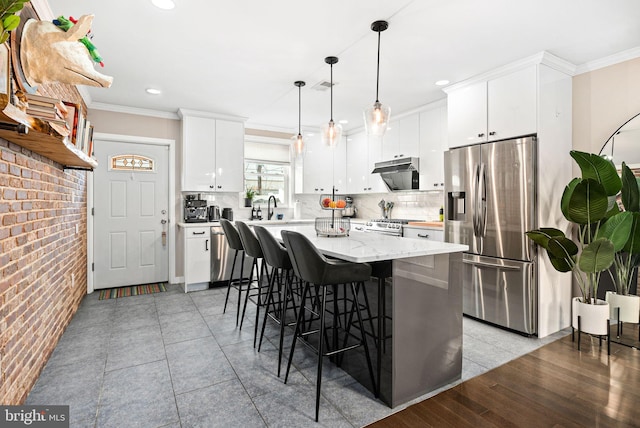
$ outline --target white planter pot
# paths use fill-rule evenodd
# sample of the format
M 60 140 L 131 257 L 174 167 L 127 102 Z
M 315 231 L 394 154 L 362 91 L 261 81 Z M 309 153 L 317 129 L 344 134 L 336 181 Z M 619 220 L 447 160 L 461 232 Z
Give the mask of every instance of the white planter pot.
M 595 304 L 586 304 L 582 302 L 580 297 L 574 297 L 572 300 L 572 327 L 578 330 L 578 316 L 580 316 L 580 331 L 586 333 L 597 335 L 607 335 L 610 315 L 609 303 L 603 300 L 598 299 Z
M 612 291 L 607 291 L 605 297 L 610 307 L 610 319 L 618 320 L 617 308 L 620 308 L 619 321 L 630 323 L 640 323 L 640 296 L 632 295 L 619 295 Z

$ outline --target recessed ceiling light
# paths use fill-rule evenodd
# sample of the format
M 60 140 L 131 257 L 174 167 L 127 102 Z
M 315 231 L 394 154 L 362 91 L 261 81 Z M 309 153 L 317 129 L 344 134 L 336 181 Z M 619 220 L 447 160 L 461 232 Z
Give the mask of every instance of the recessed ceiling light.
M 348 120 L 342 119 L 344 120 L 339 120 L 339 123 L 342 124 L 347 124 L 348 122 Z
M 173 0 L 151 0 L 152 4 L 160 9 L 169 10 L 173 9 L 175 6 L 175 4 Z
M 307 136 L 312 137 L 316 134 L 313 133 L 307 133 Z
M 149 94 L 153 95 L 157 95 L 161 94 L 161 91 L 159 89 L 153 88 L 147 88 L 146 91 Z
M 435 85 L 439 86 L 443 86 L 448 84 L 451 82 L 448 80 L 439 80 L 435 82 Z

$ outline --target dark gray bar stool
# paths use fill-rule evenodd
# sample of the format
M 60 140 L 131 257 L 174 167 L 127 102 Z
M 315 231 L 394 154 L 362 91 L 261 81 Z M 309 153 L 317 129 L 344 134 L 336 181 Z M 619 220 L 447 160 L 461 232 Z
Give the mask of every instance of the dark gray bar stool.
M 226 219 L 219 219 L 224 232 L 227 243 L 231 250 L 235 250 L 230 277 L 228 283 L 223 313 L 226 313 L 226 309 L 229 297 L 230 290 L 232 286 L 237 288 L 239 292 L 238 295 L 237 311 L 236 316 L 236 327 L 239 321 L 240 305 L 241 300 L 244 264 L 245 254 L 243 245 L 238 232 L 233 224 Z M 242 253 L 240 274 L 240 278 L 234 280 L 233 276 L 237 259 L 240 251 Z
M 265 261 L 272 269 L 267 296 L 267 302 L 263 319 L 258 348 L 258 352 L 260 352 L 266 325 L 269 315 L 279 325 L 280 329 L 278 356 L 278 369 L 277 376 L 280 377 L 283 346 L 284 332 L 284 328 L 287 324 L 286 317 L 287 311 L 291 308 L 294 313 L 294 319 L 298 317 L 295 302 L 292 293 L 292 287 L 294 278 L 291 260 L 285 247 L 280 244 L 267 229 L 261 226 L 254 226 L 254 230 L 263 252 Z M 274 294 L 274 286 L 277 282 L 278 290 Z M 274 295 L 278 296 L 278 300 L 274 299 Z
M 251 294 L 251 286 L 253 282 L 253 276 L 254 270 L 256 275 L 256 292 L 252 296 L 257 296 L 256 303 L 256 315 L 254 329 L 254 348 L 256 344 L 260 307 L 266 304 L 262 296 L 264 290 L 266 293 L 268 286 L 263 286 L 263 274 L 265 270 L 265 263 L 257 263 L 264 258 L 263 252 L 255 234 L 244 222 L 235 221 L 246 255 L 253 258 L 251 271 L 249 278 L 249 282 L 245 296 L 243 308 L 240 323 L 240 329 L 242 328 L 244 317 L 246 310 L 248 301 Z M 269 282 L 269 274 L 267 270 L 267 285 Z
M 344 261 L 327 259 L 304 235 L 291 231 L 282 231 L 282 236 L 293 265 L 294 272 L 304 283 L 304 287 L 285 376 L 285 384 L 288 377 L 298 336 L 307 336 L 314 333 L 318 333 L 318 362 L 316 386 L 316 423 L 319 413 L 322 370 L 323 357 L 334 355 L 363 346 L 373 389 L 377 390 L 370 356 L 362 320 L 361 309 L 355 283 L 364 288 L 364 282 L 369 280 L 371 273 L 371 265 L 364 263 L 353 263 Z M 337 296 L 337 285 L 343 285 L 345 295 L 347 282 L 350 284 L 353 298 L 352 306 L 355 310 L 357 316 L 360 333 L 360 339 L 359 343 L 337 349 L 337 332 L 338 320 L 337 305 L 334 306 L 332 333 L 334 349 L 324 352 L 324 341 L 329 346 L 326 325 L 326 319 L 327 288 L 331 286 L 335 296 Z M 321 291 L 319 318 L 320 324 L 319 330 L 301 331 L 304 321 L 306 297 L 310 294 L 312 284 Z M 347 329 L 346 334 L 351 334 Z

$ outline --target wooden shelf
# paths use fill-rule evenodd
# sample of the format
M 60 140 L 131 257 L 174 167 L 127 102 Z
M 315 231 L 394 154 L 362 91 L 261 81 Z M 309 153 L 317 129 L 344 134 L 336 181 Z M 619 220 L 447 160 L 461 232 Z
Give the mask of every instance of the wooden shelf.
M 15 131 L 5 130 L 0 130 L 0 137 L 59 163 L 65 167 L 86 169 L 91 170 L 98 165 L 96 161 L 76 147 L 69 139 L 69 133 L 67 129 L 48 122 L 28 115 L 8 102 L 6 95 L 0 95 L 0 105 L 6 105 L 0 113 L 0 121 L 10 123 L 26 125 L 29 130 L 28 134 L 19 134 Z

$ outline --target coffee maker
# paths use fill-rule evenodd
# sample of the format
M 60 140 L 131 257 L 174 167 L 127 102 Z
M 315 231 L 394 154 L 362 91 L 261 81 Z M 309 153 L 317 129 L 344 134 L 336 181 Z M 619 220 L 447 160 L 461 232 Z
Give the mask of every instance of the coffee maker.
M 355 217 L 357 213 L 357 209 L 356 208 L 353 204 L 353 198 L 349 196 L 347 196 L 343 199 L 345 199 L 346 205 L 344 209 L 342 211 L 342 216 L 345 217 Z
M 207 204 L 206 200 L 201 200 L 199 195 L 195 196 L 197 195 L 185 195 L 184 208 L 184 221 L 188 223 L 197 222 L 207 222 Z

